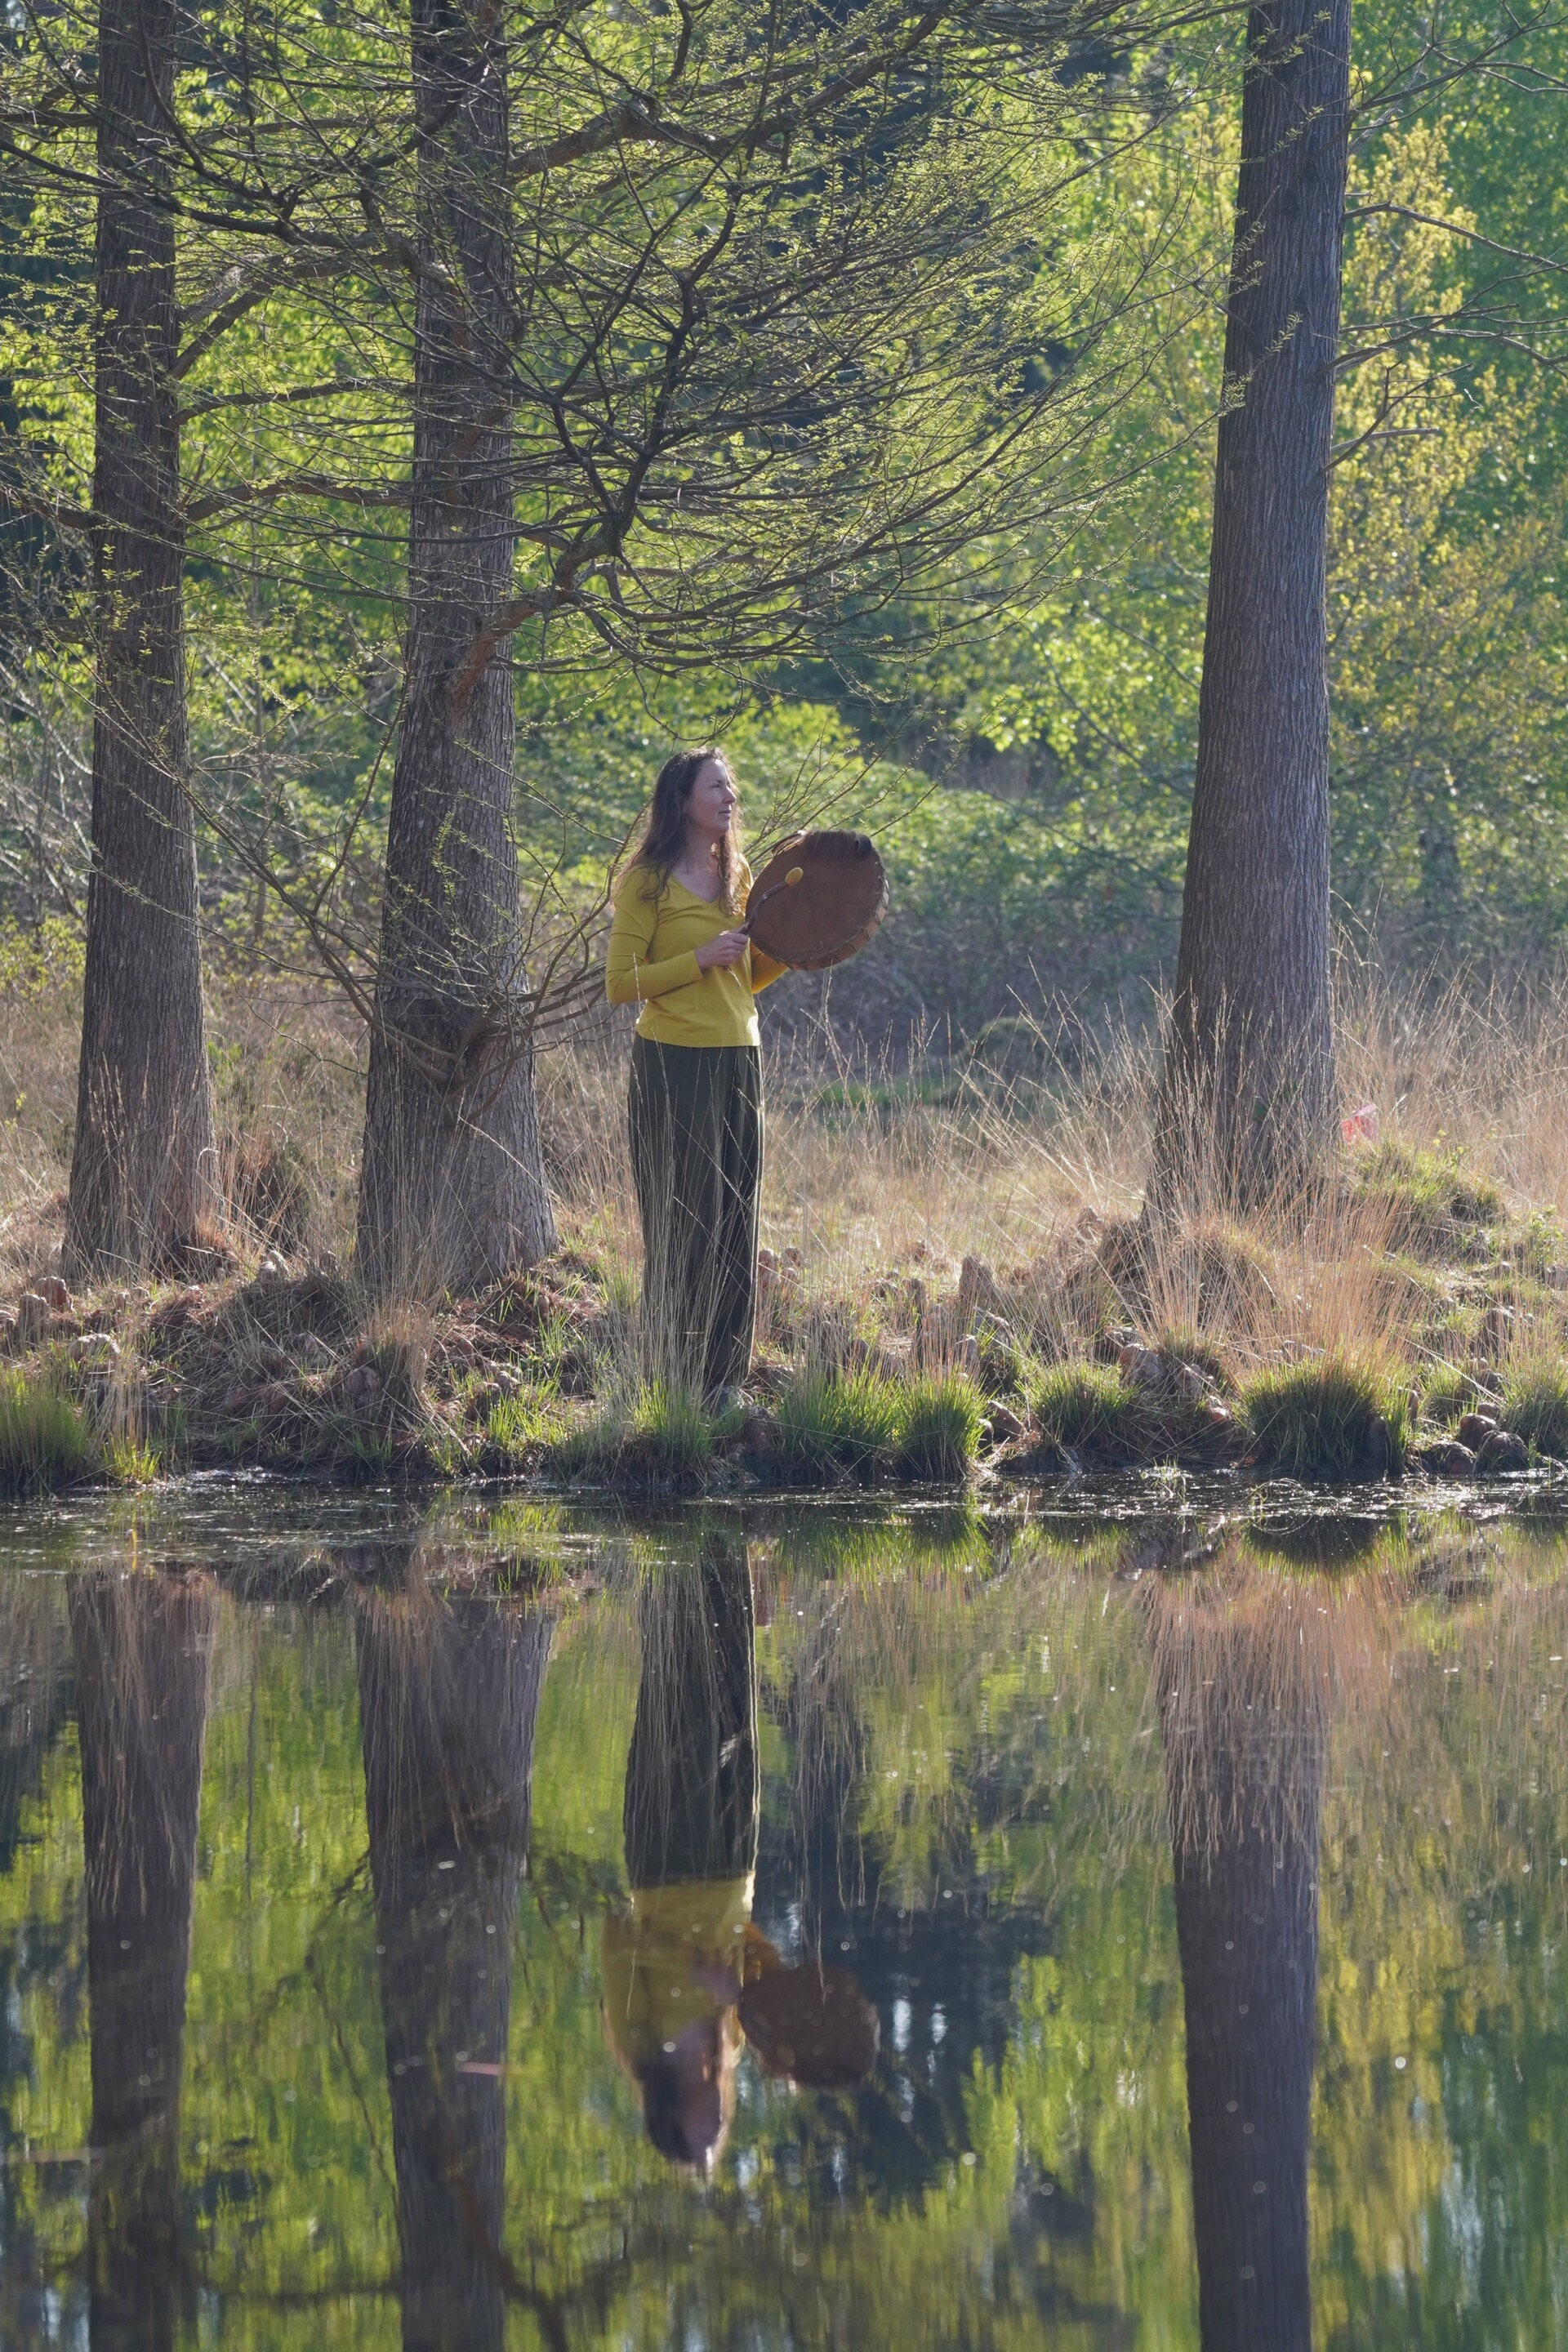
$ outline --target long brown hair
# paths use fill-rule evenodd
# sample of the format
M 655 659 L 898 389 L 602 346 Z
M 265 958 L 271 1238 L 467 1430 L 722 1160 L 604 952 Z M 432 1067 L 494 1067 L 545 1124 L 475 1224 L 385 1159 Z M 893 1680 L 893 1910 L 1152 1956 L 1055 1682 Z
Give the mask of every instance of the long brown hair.
M 722 752 L 711 746 L 699 746 L 673 753 L 662 765 L 655 782 L 645 833 L 631 863 L 649 869 L 648 897 L 658 898 L 684 851 L 688 803 L 697 777 L 707 761 L 716 761 L 733 786 L 733 775 Z M 741 847 L 738 812 L 719 845 L 720 901 L 728 914 L 740 914 Z

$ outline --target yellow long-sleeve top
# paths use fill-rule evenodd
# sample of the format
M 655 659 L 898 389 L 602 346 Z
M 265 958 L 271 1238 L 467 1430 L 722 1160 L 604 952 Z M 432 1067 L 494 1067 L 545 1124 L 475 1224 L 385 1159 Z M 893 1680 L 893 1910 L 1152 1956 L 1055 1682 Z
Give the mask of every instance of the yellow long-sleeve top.
M 706 902 L 669 875 L 655 897 L 649 897 L 649 868 L 634 865 L 616 889 L 606 965 L 606 992 L 611 1003 L 641 1003 L 637 1034 L 659 1043 L 685 1046 L 756 1045 L 761 1039 L 753 996 L 788 969 L 754 948 L 735 966 L 700 969 L 696 950 L 738 924 L 720 901 Z M 739 878 L 742 905 L 752 877 L 742 859 Z

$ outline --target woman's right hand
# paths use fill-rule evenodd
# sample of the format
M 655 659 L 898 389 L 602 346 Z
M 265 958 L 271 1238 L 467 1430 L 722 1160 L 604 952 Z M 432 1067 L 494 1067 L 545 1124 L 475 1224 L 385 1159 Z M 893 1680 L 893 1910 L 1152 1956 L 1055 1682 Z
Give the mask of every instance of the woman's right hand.
M 750 935 L 742 929 L 724 931 L 695 950 L 700 969 L 706 971 L 716 967 L 732 967 L 742 961 L 751 947 Z

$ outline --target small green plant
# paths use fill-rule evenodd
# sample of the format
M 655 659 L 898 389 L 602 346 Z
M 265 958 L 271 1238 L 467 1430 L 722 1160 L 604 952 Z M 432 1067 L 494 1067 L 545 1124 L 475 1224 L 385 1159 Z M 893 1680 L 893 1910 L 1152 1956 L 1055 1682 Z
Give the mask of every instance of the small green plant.
M 1402 1469 L 1412 1438 L 1412 1417 L 1408 1397 L 1383 1370 L 1336 1349 L 1312 1360 L 1258 1373 L 1244 1385 L 1243 1402 L 1261 1457 L 1283 1475 L 1351 1477 Z
M 1458 1365 L 1439 1364 L 1431 1368 L 1423 1381 L 1421 1394 L 1421 1412 L 1426 1419 L 1444 1424 L 1455 1423 L 1472 1406 L 1476 1393 L 1474 1379 Z
M 967 1475 L 978 1453 L 984 1415 L 984 1395 L 974 1382 L 962 1373 L 942 1372 L 917 1377 L 899 1396 L 900 1424 L 893 1457 L 893 1468 L 904 1476 L 927 1481 L 956 1482 Z
M 104 1447 L 104 1463 L 109 1475 L 114 1483 L 123 1486 L 140 1486 L 153 1483 L 159 1476 L 161 1466 L 159 1454 L 151 1446 L 128 1433 L 109 1439 Z
M 47 1370 L 31 1375 L 19 1367 L 0 1374 L 0 1490 L 11 1493 L 47 1491 L 96 1475 L 101 1462 L 85 1412 Z
M 1556 1458 L 1568 1457 L 1568 1368 L 1559 1360 L 1523 1366 L 1504 1381 L 1500 1417 L 1502 1425 L 1524 1438 L 1538 1453 Z
M 892 1454 L 901 1436 L 903 1415 L 899 1391 L 880 1374 L 864 1369 L 844 1373 L 810 1370 L 785 1387 L 777 1403 L 775 1449 L 781 1466 L 799 1476 L 816 1478 L 847 1473 L 866 1476 Z
M 560 1398 L 553 1386 L 542 1385 L 524 1389 L 514 1394 L 500 1398 L 490 1407 L 486 1423 L 486 1434 L 489 1444 L 503 1456 L 516 1460 L 527 1458 L 550 1441 L 552 1433 L 552 1413 L 559 1410 Z

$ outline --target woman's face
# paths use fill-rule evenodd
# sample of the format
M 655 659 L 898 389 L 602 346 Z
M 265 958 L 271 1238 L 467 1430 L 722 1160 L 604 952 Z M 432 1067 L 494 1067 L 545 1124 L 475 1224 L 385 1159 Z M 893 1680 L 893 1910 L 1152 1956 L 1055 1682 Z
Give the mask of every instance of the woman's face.
M 686 806 L 687 825 L 690 833 L 718 840 L 729 831 L 738 806 L 738 793 L 724 766 L 716 760 L 705 761 L 694 779 Z

